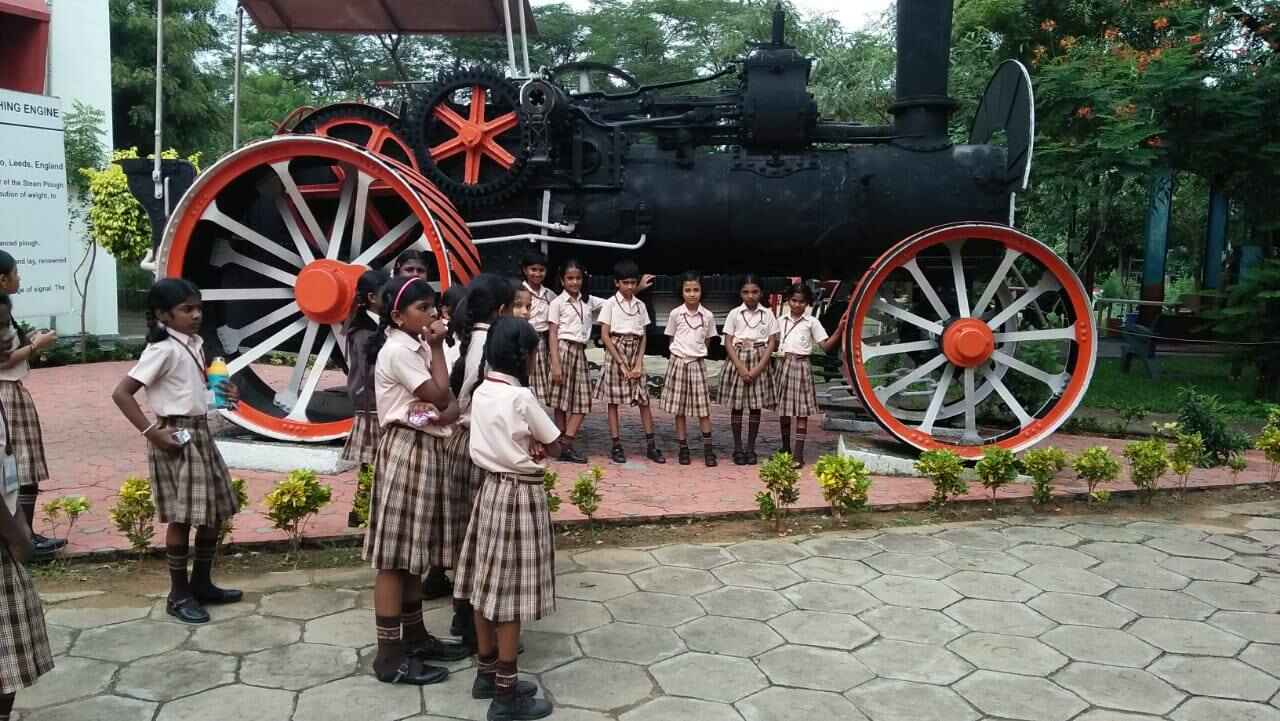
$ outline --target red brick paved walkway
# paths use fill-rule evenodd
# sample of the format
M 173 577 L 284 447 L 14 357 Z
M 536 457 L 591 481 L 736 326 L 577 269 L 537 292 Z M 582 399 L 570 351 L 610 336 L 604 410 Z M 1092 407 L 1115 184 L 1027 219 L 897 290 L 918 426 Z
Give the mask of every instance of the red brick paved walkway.
M 105 363 L 36 370 L 26 383 L 41 412 L 52 479 L 44 487 L 41 503 L 64 494 L 85 495 L 93 507 L 76 525 L 70 542 L 73 553 L 113 550 L 128 546 L 111 526 L 107 513 L 118 487 L 126 475 L 146 475 L 145 444 L 110 401 L 110 391 L 130 367 L 130 363 Z M 624 415 L 624 427 L 636 428 L 625 438 L 632 461 L 622 467 L 610 464 L 607 459 L 609 441 L 602 412 L 589 418 L 582 436 L 587 454 L 606 468 L 602 508 L 598 516 L 605 519 L 728 514 L 754 511 L 754 495 L 760 487 L 755 468 L 734 466 L 725 456 L 732 443 L 727 417 L 716 417 L 715 438 L 722 454 L 721 465 L 711 470 L 702 466 L 695 451 L 695 466 L 676 465 L 672 419 L 658 412 L 658 436 L 671 460 L 665 467 L 641 461 L 638 415 Z M 248 481 L 252 507 L 238 517 L 234 539 L 243 543 L 284 538 L 263 517 L 261 499 L 282 474 L 232 470 Z M 333 485 L 334 501 L 312 524 L 307 535 L 318 538 L 349 533 L 345 522 L 354 488 L 354 472 L 322 479 Z M 923 479 L 877 477 L 870 496 L 875 507 L 924 503 L 932 490 Z M 1198 487 L 1232 484 L 1226 469 L 1196 470 L 1190 482 Z M 1121 441 L 1060 435 L 1052 442 L 1071 452 L 1099 442 L 1118 449 Z M 810 429 L 809 460 L 835 448 L 835 434 Z M 818 508 L 824 504 L 809 468 L 802 480 L 801 508 Z M 1253 452 L 1249 469 L 1240 475 L 1240 483 L 1265 483 L 1266 473 L 1261 455 Z M 779 441 L 777 423 L 766 423 L 761 435 L 761 451 L 775 449 Z M 563 496 L 582 466 L 561 467 Z M 1083 487 L 1064 475 L 1058 486 L 1061 493 L 1078 493 Z M 1026 486 L 1005 488 L 1000 498 L 1029 496 Z M 581 519 L 574 508 L 566 502 L 557 519 Z M 984 496 L 975 491 L 970 497 L 979 500 Z M 820 426 L 813 418 L 811 429 Z

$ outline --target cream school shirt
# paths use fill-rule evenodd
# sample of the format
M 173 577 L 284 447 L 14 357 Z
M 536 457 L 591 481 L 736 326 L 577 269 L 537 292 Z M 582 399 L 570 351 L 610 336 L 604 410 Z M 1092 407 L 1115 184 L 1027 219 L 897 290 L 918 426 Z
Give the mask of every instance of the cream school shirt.
M 606 302 L 598 298 L 582 295 L 574 300 L 567 292 L 563 292 L 551 302 L 548 312 L 548 323 L 558 324 L 558 339 L 584 344 L 589 340 L 593 314 L 598 312 Z
M 665 332 L 671 338 L 670 347 L 672 354 L 687 358 L 704 358 L 707 354 L 707 342 L 717 336 L 714 314 L 700 305 L 696 311 L 691 311 L 683 304 L 670 312 Z
M 30 367 L 29 360 L 24 360 L 7 369 L 0 369 L 0 381 L 20 381 L 26 378 L 30 371 Z M 12 353 L 20 349 L 20 339 L 16 328 L 11 328 L 9 332 L 11 337 L 7 344 L 7 350 Z
M 756 306 L 755 310 L 751 310 L 744 304 L 731 310 L 726 319 L 722 333 L 726 336 L 732 336 L 736 344 L 747 344 L 766 343 L 770 337 L 778 334 L 778 320 L 772 312 L 760 305 Z
M 137 363 L 127 375 L 146 387 L 148 403 L 155 414 L 160 417 L 181 416 L 202 416 L 208 413 L 207 376 L 202 337 L 195 335 L 186 335 L 168 327 L 169 338 L 146 346 Z
M 538 333 L 546 333 L 548 329 L 548 322 L 550 305 L 556 297 L 555 293 L 544 285 L 535 292 L 528 282 L 524 282 L 523 286 L 532 296 L 531 301 L 529 322 Z
M 473 399 L 472 427 L 469 444 L 472 461 L 481 468 L 496 473 L 525 474 L 542 474 L 544 466 L 533 460 L 530 450 L 531 441 L 547 444 L 556 441 L 562 435 L 554 422 L 543 409 L 531 390 L 525 387 L 513 376 L 489 371 L 485 380 L 476 390 Z
M 473 401 L 473 397 L 475 381 L 479 378 L 485 343 L 490 325 L 486 323 L 478 323 L 473 326 L 472 334 L 465 360 L 463 385 L 458 400 L 461 413 L 458 422 L 462 427 L 469 427 L 469 409 Z
M 630 301 L 626 300 L 621 293 L 617 293 L 600 307 L 598 322 L 609 325 L 610 333 L 617 335 L 625 335 L 644 336 L 646 327 L 650 321 L 647 309 L 643 302 L 633 296 Z
M 778 321 L 779 325 L 780 340 L 779 349 L 782 353 L 807 356 L 812 354 L 816 344 L 826 340 L 829 335 L 818 319 L 807 314 L 800 319 L 793 318 L 789 312 Z
M 374 385 L 380 427 L 386 428 L 396 423 L 437 437 L 449 437 L 452 433 L 452 426 L 431 425 L 421 428 L 410 425 L 407 420 L 411 405 L 419 401 L 412 391 L 431 379 L 430 369 L 431 355 L 430 349 L 408 333 L 396 328 L 390 328 L 387 332 L 387 340 L 378 354 L 374 374 Z

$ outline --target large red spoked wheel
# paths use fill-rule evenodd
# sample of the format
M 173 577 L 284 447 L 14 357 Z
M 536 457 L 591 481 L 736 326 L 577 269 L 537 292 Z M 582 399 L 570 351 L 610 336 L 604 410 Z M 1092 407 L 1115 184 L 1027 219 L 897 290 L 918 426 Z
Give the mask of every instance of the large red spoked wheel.
M 950 449 L 968 459 L 980 458 L 985 447 L 996 445 L 1018 452 L 1044 439 L 1068 418 L 1083 398 L 1095 365 L 1097 346 L 1090 301 L 1080 281 L 1063 260 L 1044 244 L 1005 225 L 963 223 L 928 229 L 897 244 L 874 263 L 856 288 L 845 324 L 844 352 L 846 376 L 867 409 L 888 432 L 921 450 Z
M 282 136 L 247 146 L 229 155 L 203 173 L 176 207 L 157 256 L 160 275 L 187 278 L 202 288 L 205 311 L 202 331 L 208 357 L 224 355 L 243 398 L 238 410 L 223 414 L 238 425 L 262 435 L 283 440 L 321 441 L 344 437 L 351 429 L 352 410 L 345 392 L 345 346 L 342 327 L 355 301 L 355 282 L 367 268 L 385 266 L 400 252 L 413 245 L 433 253 L 440 289 L 468 280 L 479 271 L 478 256 L 465 225 L 452 205 L 409 167 L 384 159 L 346 142 L 314 136 Z
M 290 129 L 282 128 L 281 132 L 328 137 L 343 140 L 360 146 L 378 155 L 389 158 L 418 170 L 419 166 L 413 150 L 399 126 L 399 118 L 394 114 L 374 106 L 360 103 L 341 103 L 320 108 L 307 114 Z

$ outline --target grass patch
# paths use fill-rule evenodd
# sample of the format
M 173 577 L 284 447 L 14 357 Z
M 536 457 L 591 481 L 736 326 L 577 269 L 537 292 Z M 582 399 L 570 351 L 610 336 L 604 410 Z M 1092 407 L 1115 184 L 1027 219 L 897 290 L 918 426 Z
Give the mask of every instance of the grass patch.
M 1240 379 L 1229 379 L 1230 360 L 1223 358 L 1158 358 L 1161 376 L 1157 381 L 1148 377 L 1140 362 L 1136 361 L 1128 375 L 1121 370 L 1121 359 L 1100 358 L 1083 403 L 1084 408 L 1119 410 L 1140 404 L 1157 413 L 1175 414 L 1179 411 L 1176 390 L 1181 386 L 1191 386 L 1201 392 L 1218 396 L 1223 402 L 1229 415 L 1236 418 L 1259 418 L 1265 414 L 1265 405 L 1251 398 L 1257 382 L 1257 369 L 1247 365 Z

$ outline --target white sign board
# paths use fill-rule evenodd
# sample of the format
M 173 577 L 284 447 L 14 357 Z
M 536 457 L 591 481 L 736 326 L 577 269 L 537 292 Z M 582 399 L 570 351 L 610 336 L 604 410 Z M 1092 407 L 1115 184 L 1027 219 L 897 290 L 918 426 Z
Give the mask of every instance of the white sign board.
M 67 196 L 62 108 L 60 99 L 0 90 L 0 248 L 16 258 L 22 286 L 14 302 L 14 315 L 21 317 L 49 316 L 69 312 L 72 307 L 72 299 Z

